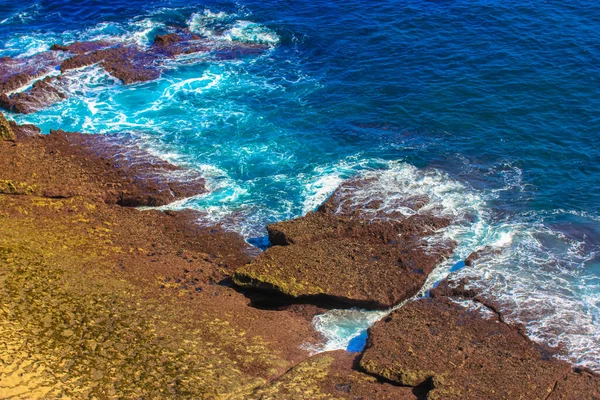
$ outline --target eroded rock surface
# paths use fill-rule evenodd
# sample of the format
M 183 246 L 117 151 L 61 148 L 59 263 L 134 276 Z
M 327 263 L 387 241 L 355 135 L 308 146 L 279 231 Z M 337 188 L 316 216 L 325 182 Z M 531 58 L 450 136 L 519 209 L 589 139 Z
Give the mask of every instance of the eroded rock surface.
M 16 136 L 9 122 L 1 112 L 0 114 L 0 140 L 13 140 L 17 137 Z
M 191 211 L 142 211 L 117 204 L 123 189 L 147 191 L 146 184 L 154 188 L 155 167 L 168 172 L 180 171 L 135 150 L 133 145 L 120 140 L 60 132 L 40 137 L 34 127 L 9 123 L 17 140 L 0 142 L 0 398 L 34 399 L 39 398 L 176 398 L 248 400 L 262 398 L 411 399 L 412 389 L 383 384 L 368 375 L 352 370 L 353 357 L 344 352 L 310 359 L 306 347 L 318 346 L 320 340 L 306 315 L 315 313 L 305 307 L 274 312 L 250 307 L 247 298 L 223 282 L 252 258 L 249 247 L 239 235 L 216 228 L 196 225 L 199 214 Z
M 304 400 L 341 399 L 398 400 L 415 400 L 419 398 L 413 393 L 414 389 L 409 387 L 401 387 L 386 383 L 380 383 L 374 377 L 352 369 L 356 355 L 342 351 L 333 351 L 319 354 L 295 366 L 275 381 L 261 388 L 254 393 L 252 398 L 263 400 Z
M 600 399 L 600 378 L 597 373 L 576 368 L 576 369 L 557 382 L 554 389 L 548 399 L 549 400 L 596 400 Z
M 27 176 L 27 191 L 39 195 L 56 198 L 68 198 L 76 196 L 85 196 L 97 198 L 109 203 L 115 203 L 126 206 L 158 206 L 167 204 L 175 200 L 205 192 L 203 179 L 197 172 L 185 170 L 158 159 L 139 149 L 130 141 L 102 135 L 88 135 L 56 131 L 49 135 L 36 135 L 32 126 L 18 126 L 14 128 L 22 138 L 16 148 L 1 148 L 2 158 L 13 160 L 3 171 L 4 181 L 22 182 L 22 177 Z
M 424 283 L 429 273 L 453 251 L 454 243 L 433 237 L 437 231 L 449 225 L 451 220 L 429 214 L 416 214 L 409 217 L 399 216 L 368 220 L 364 218 L 365 214 L 349 208 L 344 209 L 336 206 L 340 199 L 339 193 L 347 188 L 342 187 L 318 210 L 300 218 L 268 226 L 269 237 L 273 246 L 263 253 L 251 264 L 237 271 L 233 279 L 238 285 L 274 291 L 306 301 L 372 308 L 388 308 L 416 294 Z
M 417 386 L 429 381 L 432 388 L 426 399 L 546 399 L 553 390 L 556 382 L 572 370 L 569 364 L 553 358 L 548 350 L 538 347 L 517 329 L 499 321 L 495 314 L 486 316 L 475 308 L 466 307 L 447 298 L 423 299 L 409 303 L 374 325 L 370 330 L 366 349 L 360 361 L 361 368 L 374 375 L 404 385 Z

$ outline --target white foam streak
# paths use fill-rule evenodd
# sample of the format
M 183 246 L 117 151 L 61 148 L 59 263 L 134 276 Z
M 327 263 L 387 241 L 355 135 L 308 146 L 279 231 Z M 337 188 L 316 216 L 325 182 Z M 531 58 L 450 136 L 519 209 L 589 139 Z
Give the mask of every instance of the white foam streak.
M 188 25 L 191 31 L 202 35 L 215 41 L 221 41 L 264 44 L 275 46 L 280 42 L 279 36 L 273 31 L 260 24 L 250 21 L 238 18 L 238 14 L 229 14 L 222 12 L 215 13 L 207 9 L 200 13 L 194 13 L 188 21 Z

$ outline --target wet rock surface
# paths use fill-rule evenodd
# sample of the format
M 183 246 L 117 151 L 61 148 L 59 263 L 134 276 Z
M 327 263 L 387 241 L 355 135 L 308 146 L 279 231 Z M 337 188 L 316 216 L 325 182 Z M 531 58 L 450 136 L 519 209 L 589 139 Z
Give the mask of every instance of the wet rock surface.
M 34 79 L 50 72 L 60 65 L 62 59 L 62 55 L 54 52 L 44 52 L 29 57 L 19 58 L 4 57 L 0 58 L 0 94 L 4 94 L 15 90 L 29 83 Z
M 156 36 L 152 45 L 142 46 L 131 43 L 116 43 L 107 41 L 77 42 L 68 45 L 58 44 L 53 45 L 50 50 L 24 59 L 0 58 L 0 107 L 13 112 L 25 114 L 41 110 L 65 99 L 71 95 L 68 85 L 67 74 L 71 71 L 96 65 L 126 85 L 158 79 L 165 68 L 165 64 L 183 54 L 204 53 L 216 59 L 231 59 L 260 54 L 267 49 L 266 45 L 229 42 L 212 41 L 186 30 L 180 29 L 175 32 Z M 10 92 L 27 85 L 31 87 L 17 93 Z M 52 71 L 54 75 L 39 79 Z
M 237 234 L 195 223 L 203 215 L 192 211 L 137 210 L 126 206 L 157 205 L 204 191 L 203 177 L 150 156 L 122 137 L 97 136 L 57 131 L 42 137 L 34 125 L 18 125 L 0 116 L 0 133 L 9 139 L 0 142 L 0 398 L 53 398 L 348 399 L 599 399 L 599 375 L 553 358 L 555 349 L 542 348 L 529 340 L 520 327 L 507 324 L 495 303 L 471 287 L 471 281 L 449 278 L 432 290 L 430 297 L 408 303 L 371 327 L 367 347 L 362 355 L 338 351 L 310 356 L 307 350 L 321 343 L 310 322 L 314 315 L 333 305 L 366 305 L 378 308 L 418 291 L 431 268 L 452 252 L 454 244 L 439 240 L 437 232 L 451 221 L 421 212 L 427 198 L 402 199 L 415 213 L 409 216 L 381 214 L 379 204 L 357 206 L 346 197 L 360 181 L 343 186 L 317 211 L 299 219 L 269 226 L 269 236 L 275 245 L 255 260 L 253 249 Z M 251 306 L 249 299 L 229 285 L 231 278 L 243 279 L 261 268 L 267 272 L 264 278 L 254 278 L 248 286 L 269 289 L 260 293 L 260 303 L 270 304 L 273 291 L 288 294 L 286 305 L 275 309 Z M 320 299 L 320 306 L 305 304 L 307 300 Z M 486 250 L 479 259 L 495 254 Z
M 549 350 L 538 347 L 517 329 L 499 321 L 493 314 L 490 319 L 476 310 L 456 303 L 447 298 L 423 299 L 409 303 L 374 325 L 370 330 L 366 349 L 359 364 L 367 372 L 403 385 L 416 386 L 429 382 L 432 387 L 426 399 L 546 399 L 553 389 L 556 382 L 571 371 L 570 364 L 552 358 Z
M 263 253 L 251 264 L 237 271 L 233 279 L 238 285 L 277 292 L 303 301 L 340 306 L 359 306 L 368 308 L 385 309 L 415 295 L 421 288 L 429 273 L 453 251 L 454 243 L 437 239 L 433 244 L 429 241 L 438 229 L 448 226 L 450 220 L 428 214 L 416 214 L 406 218 L 366 220 L 353 209 L 341 210 L 335 204 L 340 198 L 335 194 L 318 211 L 309 213 L 305 217 L 268 226 L 269 237 L 273 246 Z

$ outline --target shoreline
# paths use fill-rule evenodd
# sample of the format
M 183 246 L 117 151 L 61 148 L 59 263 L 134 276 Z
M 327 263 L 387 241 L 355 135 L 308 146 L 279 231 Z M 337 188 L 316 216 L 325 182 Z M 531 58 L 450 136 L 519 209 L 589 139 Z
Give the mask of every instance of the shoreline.
M 255 259 L 241 236 L 213 227 L 202 227 L 195 223 L 201 214 L 191 211 L 140 211 L 131 207 L 161 205 L 205 190 L 202 178 L 192 174 L 181 182 L 163 179 L 180 168 L 154 159 L 130 143 L 125 155 L 120 144 L 108 143 L 103 137 L 62 132 L 40 135 L 33 126 L 8 125 L 0 116 L 4 141 L 0 139 L 0 255 L 3 265 L 0 277 L 3 294 L 1 335 L 5 343 L 0 383 L 0 397 L 33 398 L 140 397 L 301 399 L 336 398 L 409 399 L 481 398 L 485 384 L 496 389 L 497 399 L 526 391 L 528 398 L 561 399 L 594 399 L 600 391 L 600 376 L 550 357 L 552 350 L 539 347 L 513 327 L 499 319 L 509 350 L 504 359 L 514 360 L 526 353 L 529 364 L 502 371 L 465 364 L 464 373 L 479 376 L 475 384 L 447 377 L 464 377 L 439 356 L 440 347 L 411 349 L 417 363 L 402 364 L 393 344 L 399 333 L 386 327 L 388 317 L 371 327 L 366 350 L 359 355 L 338 351 L 311 355 L 302 348 L 319 345 L 321 340 L 312 327 L 312 316 L 349 299 L 348 304 L 370 304 L 383 309 L 415 294 L 440 258 L 425 259 L 421 252 L 405 255 L 433 232 L 428 226 L 446 222 L 420 219 L 398 225 L 361 223 L 359 214 L 329 215 L 334 196 L 316 213 L 268 227 L 274 245 Z M 417 300 L 391 313 L 392 320 L 408 318 L 412 306 L 430 311 L 454 299 L 477 300 L 477 294 L 443 285 L 429 300 Z M 376 272 L 379 280 L 367 279 L 371 284 L 390 283 L 375 299 L 363 296 L 374 293 L 372 287 L 345 294 L 349 276 L 333 281 L 328 270 L 351 265 L 356 258 L 354 287 L 364 283 L 366 274 Z M 416 313 L 410 325 L 414 337 L 449 337 L 443 357 L 452 358 L 455 332 L 441 322 L 432 328 L 430 319 L 419 319 Z M 466 318 L 482 329 L 468 334 L 493 337 L 495 326 L 476 313 L 449 307 L 447 320 Z M 473 350 L 493 365 L 496 357 L 493 340 Z M 393 282 L 386 271 L 392 258 L 404 259 L 401 272 Z M 414 370 L 432 358 L 440 362 L 423 373 Z M 281 267 L 277 274 L 264 267 L 271 256 Z M 404 278 L 410 290 L 388 297 Z M 400 228 L 409 239 L 399 244 L 391 239 Z M 324 273 L 315 267 L 325 258 L 330 263 Z M 365 271 L 356 268 L 366 262 L 380 265 Z M 294 269 L 298 259 L 304 267 L 299 276 Z M 230 285 L 231 278 L 251 289 Z M 440 250 L 439 257 L 446 257 L 451 246 Z M 423 199 L 411 203 L 417 210 Z

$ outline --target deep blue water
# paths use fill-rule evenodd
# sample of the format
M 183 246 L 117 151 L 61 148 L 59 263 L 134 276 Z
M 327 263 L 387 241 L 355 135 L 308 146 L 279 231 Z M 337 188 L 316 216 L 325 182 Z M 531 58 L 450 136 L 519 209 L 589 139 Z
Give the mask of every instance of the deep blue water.
M 38 113 L 10 118 L 40 125 L 45 132 L 55 128 L 134 137 L 153 152 L 176 163 L 205 171 L 212 193 L 173 205 L 207 210 L 211 220 L 222 222 L 245 235 L 251 243 L 264 244 L 265 223 L 298 216 L 314 208 L 344 180 L 360 172 L 377 177 L 372 189 L 356 198 L 383 197 L 391 210 L 394 196 L 417 192 L 426 194 L 458 223 L 444 234 L 460 241 L 456 256 L 440 267 L 430 285 L 471 252 L 488 244 L 504 250 L 501 255 L 476 267 L 459 269 L 460 274 L 483 277 L 486 290 L 514 309 L 509 318 L 525 323 L 532 338 L 552 344 L 564 343 L 570 360 L 600 369 L 600 219 L 600 4 L 590 1 L 557 2 L 547 1 L 325 1 L 299 2 L 277 1 L 38 1 L 0 1 L 0 56 L 23 57 L 47 50 L 54 43 L 106 38 L 148 45 L 156 34 L 168 32 L 170 24 L 185 26 L 208 37 L 224 30 L 235 40 L 268 43 L 271 48 L 262 55 L 230 61 L 206 59 L 175 61 L 159 81 L 125 87 L 95 67 L 74 74 L 70 99 Z M 329 348 L 342 347 L 380 314 L 337 310 L 317 319 L 316 325 L 330 337 Z

